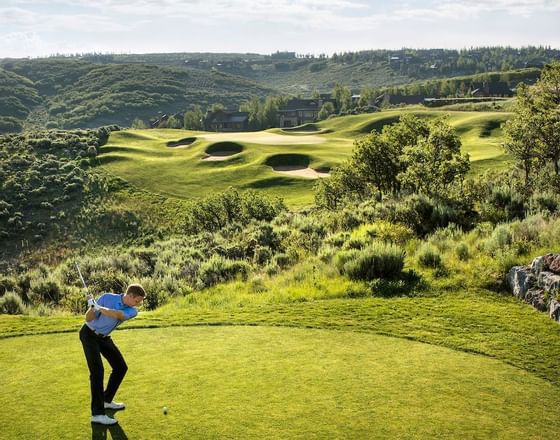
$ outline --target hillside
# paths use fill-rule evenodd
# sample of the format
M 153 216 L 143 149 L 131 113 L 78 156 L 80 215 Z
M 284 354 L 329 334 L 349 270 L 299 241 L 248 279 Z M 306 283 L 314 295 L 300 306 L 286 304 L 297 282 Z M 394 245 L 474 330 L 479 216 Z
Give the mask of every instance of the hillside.
M 4 69 L 0 68 L 0 133 L 5 132 L 16 132 L 21 130 L 24 121 L 35 106 L 41 102 L 41 98 L 33 81 L 27 78 Z
M 219 72 L 168 68 L 152 65 L 101 65 L 78 60 L 28 60 L 4 61 L 2 65 L 11 78 L 18 78 L 29 88 L 33 86 L 44 104 L 33 117 L 40 119 L 40 124 L 51 128 L 96 127 L 109 124 L 129 126 L 136 117 L 146 121 L 159 115 L 185 111 L 195 104 L 206 106 L 216 103 L 235 108 L 243 101 L 253 96 L 265 96 L 275 91 L 243 78 Z M 27 114 L 11 107 L 7 112 L 22 125 L 31 108 L 27 107 Z
M 331 91 L 335 84 L 345 85 L 357 92 L 364 87 L 378 87 L 396 85 L 429 80 L 530 68 L 539 68 L 554 59 L 560 59 L 560 50 L 541 47 L 525 47 L 521 48 L 501 47 L 479 47 L 459 50 L 443 49 L 429 49 L 369 50 L 354 52 L 335 53 L 331 56 L 321 55 L 298 55 L 294 52 L 279 52 L 269 55 L 253 54 L 187 53 L 149 54 L 84 55 L 85 59 L 101 63 L 139 63 L 192 68 L 203 70 L 217 69 L 221 71 L 246 77 L 287 94 L 311 93 L 314 89 L 326 93 Z

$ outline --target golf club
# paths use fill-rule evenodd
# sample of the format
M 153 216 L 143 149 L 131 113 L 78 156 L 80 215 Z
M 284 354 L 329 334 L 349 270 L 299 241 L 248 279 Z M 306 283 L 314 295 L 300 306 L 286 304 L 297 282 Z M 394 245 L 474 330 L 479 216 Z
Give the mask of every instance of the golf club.
M 89 294 L 88 292 L 88 288 L 83 277 L 78 263 L 75 263 L 79 276 L 86 291 L 86 299 Z M 88 304 L 92 306 L 97 309 L 97 307 L 98 307 L 96 302 L 95 299 L 91 298 L 88 298 Z
M 86 290 L 88 289 L 83 277 L 81 273 L 80 268 L 78 263 L 75 263 L 78 273 L 83 285 Z

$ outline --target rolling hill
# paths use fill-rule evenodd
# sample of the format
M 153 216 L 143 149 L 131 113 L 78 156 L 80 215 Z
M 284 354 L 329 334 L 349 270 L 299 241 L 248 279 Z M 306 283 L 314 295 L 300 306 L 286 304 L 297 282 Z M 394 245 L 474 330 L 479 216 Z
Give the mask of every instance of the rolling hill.
M 23 102 L 28 106 L 19 112 L 16 107 L 4 105 L 4 116 L 17 119 L 21 125 L 36 104 L 42 103 L 33 116 L 36 124 L 52 128 L 96 127 L 115 124 L 129 127 L 135 117 L 146 121 L 159 115 L 186 111 L 194 104 L 206 106 L 216 103 L 235 108 L 243 101 L 253 96 L 263 96 L 274 94 L 274 90 L 244 78 L 220 72 L 170 68 L 153 65 L 121 64 L 96 64 L 78 60 L 47 60 L 16 60 L 2 63 L 5 82 L 18 80 L 24 86 L 17 88 L 28 97 Z
M 104 168 L 141 189 L 183 199 L 199 198 L 209 193 L 222 191 L 231 185 L 241 189 L 258 189 L 270 195 L 283 197 L 288 205 L 299 208 L 313 202 L 313 186 L 318 175 L 309 171 L 327 171 L 351 154 L 354 139 L 375 129 L 380 130 L 384 125 L 396 122 L 405 111 L 420 117 L 432 118 L 448 115 L 450 123 L 457 131 L 463 143 L 463 150 L 470 154 L 474 171 L 479 171 L 489 167 L 502 167 L 507 165 L 508 159 L 501 146 L 501 123 L 508 119 L 509 114 L 502 112 L 450 112 L 419 109 L 415 110 L 394 110 L 375 113 L 334 118 L 296 130 L 273 129 L 260 132 L 242 133 L 213 133 L 166 129 L 154 130 L 129 130 L 112 133 L 107 144 L 100 149 L 99 160 Z M 180 139 L 189 139 L 187 145 L 181 145 Z

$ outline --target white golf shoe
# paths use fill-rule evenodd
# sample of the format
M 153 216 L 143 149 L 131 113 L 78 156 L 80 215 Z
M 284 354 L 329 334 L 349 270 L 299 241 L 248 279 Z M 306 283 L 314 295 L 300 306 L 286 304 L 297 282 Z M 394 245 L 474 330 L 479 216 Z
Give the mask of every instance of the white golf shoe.
M 106 415 L 96 415 L 91 417 L 91 422 L 106 425 L 113 425 L 119 422 L 116 419 L 109 417 Z
M 104 408 L 107 409 L 116 410 L 120 410 L 125 409 L 125 404 L 123 403 L 117 402 L 111 401 L 113 402 L 104 402 Z

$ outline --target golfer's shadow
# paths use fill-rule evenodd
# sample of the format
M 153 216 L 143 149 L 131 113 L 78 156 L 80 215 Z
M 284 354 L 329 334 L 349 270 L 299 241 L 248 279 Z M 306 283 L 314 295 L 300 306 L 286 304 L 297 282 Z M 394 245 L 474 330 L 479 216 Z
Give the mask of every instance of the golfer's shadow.
M 108 440 L 107 432 L 110 431 L 110 437 L 114 440 L 129 440 L 126 434 L 122 428 L 119 423 L 112 425 L 104 425 L 96 423 L 92 423 L 92 440 Z M 107 413 L 108 416 L 113 417 L 114 413 L 115 412 L 109 411 Z

